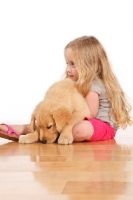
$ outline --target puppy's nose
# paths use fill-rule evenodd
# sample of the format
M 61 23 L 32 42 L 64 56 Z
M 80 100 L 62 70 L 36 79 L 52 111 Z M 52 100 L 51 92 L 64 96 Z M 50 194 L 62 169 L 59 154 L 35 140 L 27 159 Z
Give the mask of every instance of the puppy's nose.
M 46 144 L 47 142 L 47 140 L 41 140 L 40 139 L 41 143 Z

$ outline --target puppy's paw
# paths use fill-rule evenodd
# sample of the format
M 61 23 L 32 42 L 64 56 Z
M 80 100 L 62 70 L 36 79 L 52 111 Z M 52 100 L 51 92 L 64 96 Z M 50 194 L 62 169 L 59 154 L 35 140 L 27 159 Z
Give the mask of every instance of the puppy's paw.
M 21 135 L 19 138 L 19 143 L 27 144 L 32 143 L 29 137 L 27 136 L 29 135 Z
M 67 145 L 68 144 L 72 144 L 73 140 L 73 137 L 72 136 L 66 137 L 65 137 L 61 135 L 60 136 L 58 140 L 58 144 L 62 144 Z

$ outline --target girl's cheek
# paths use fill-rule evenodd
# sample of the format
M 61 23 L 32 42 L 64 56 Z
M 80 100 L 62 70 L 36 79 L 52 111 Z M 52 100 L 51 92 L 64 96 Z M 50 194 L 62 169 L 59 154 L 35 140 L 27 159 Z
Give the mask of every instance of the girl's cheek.
M 75 73 L 78 77 L 78 72 L 76 68 Z

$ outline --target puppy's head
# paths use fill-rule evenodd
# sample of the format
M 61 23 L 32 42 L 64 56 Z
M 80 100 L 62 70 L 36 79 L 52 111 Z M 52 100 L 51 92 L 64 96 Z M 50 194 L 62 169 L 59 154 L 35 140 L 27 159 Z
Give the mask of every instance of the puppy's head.
M 61 108 L 55 109 L 50 112 L 49 110 L 43 110 L 43 113 L 42 111 L 37 113 L 37 118 L 36 116 L 37 124 L 37 125 L 40 130 L 40 137 L 39 135 L 40 141 L 41 141 L 45 143 L 52 143 L 56 141 L 59 135 L 65 126 L 66 125 L 67 125 L 72 115 L 72 114 L 67 108 L 63 107 Z

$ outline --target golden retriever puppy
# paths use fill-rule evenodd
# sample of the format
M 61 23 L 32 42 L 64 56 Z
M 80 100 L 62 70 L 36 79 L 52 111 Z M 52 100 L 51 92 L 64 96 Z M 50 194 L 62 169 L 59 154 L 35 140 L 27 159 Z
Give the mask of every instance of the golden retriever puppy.
M 89 117 L 89 114 L 90 115 L 88 106 L 84 98 L 78 91 L 76 87 L 75 82 L 68 78 L 65 79 L 57 82 L 50 87 L 47 91 L 44 98 L 36 107 L 33 112 L 31 117 L 30 128 L 30 133 L 26 135 L 21 135 L 19 139 L 19 143 L 32 143 L 39 140 L 43 143 L 52 143 L 56 141 L 57 139 L 59 144 L 71 144 L 73 141 L 72 129 L 75 124 L 81 120 L 86 116 Z

